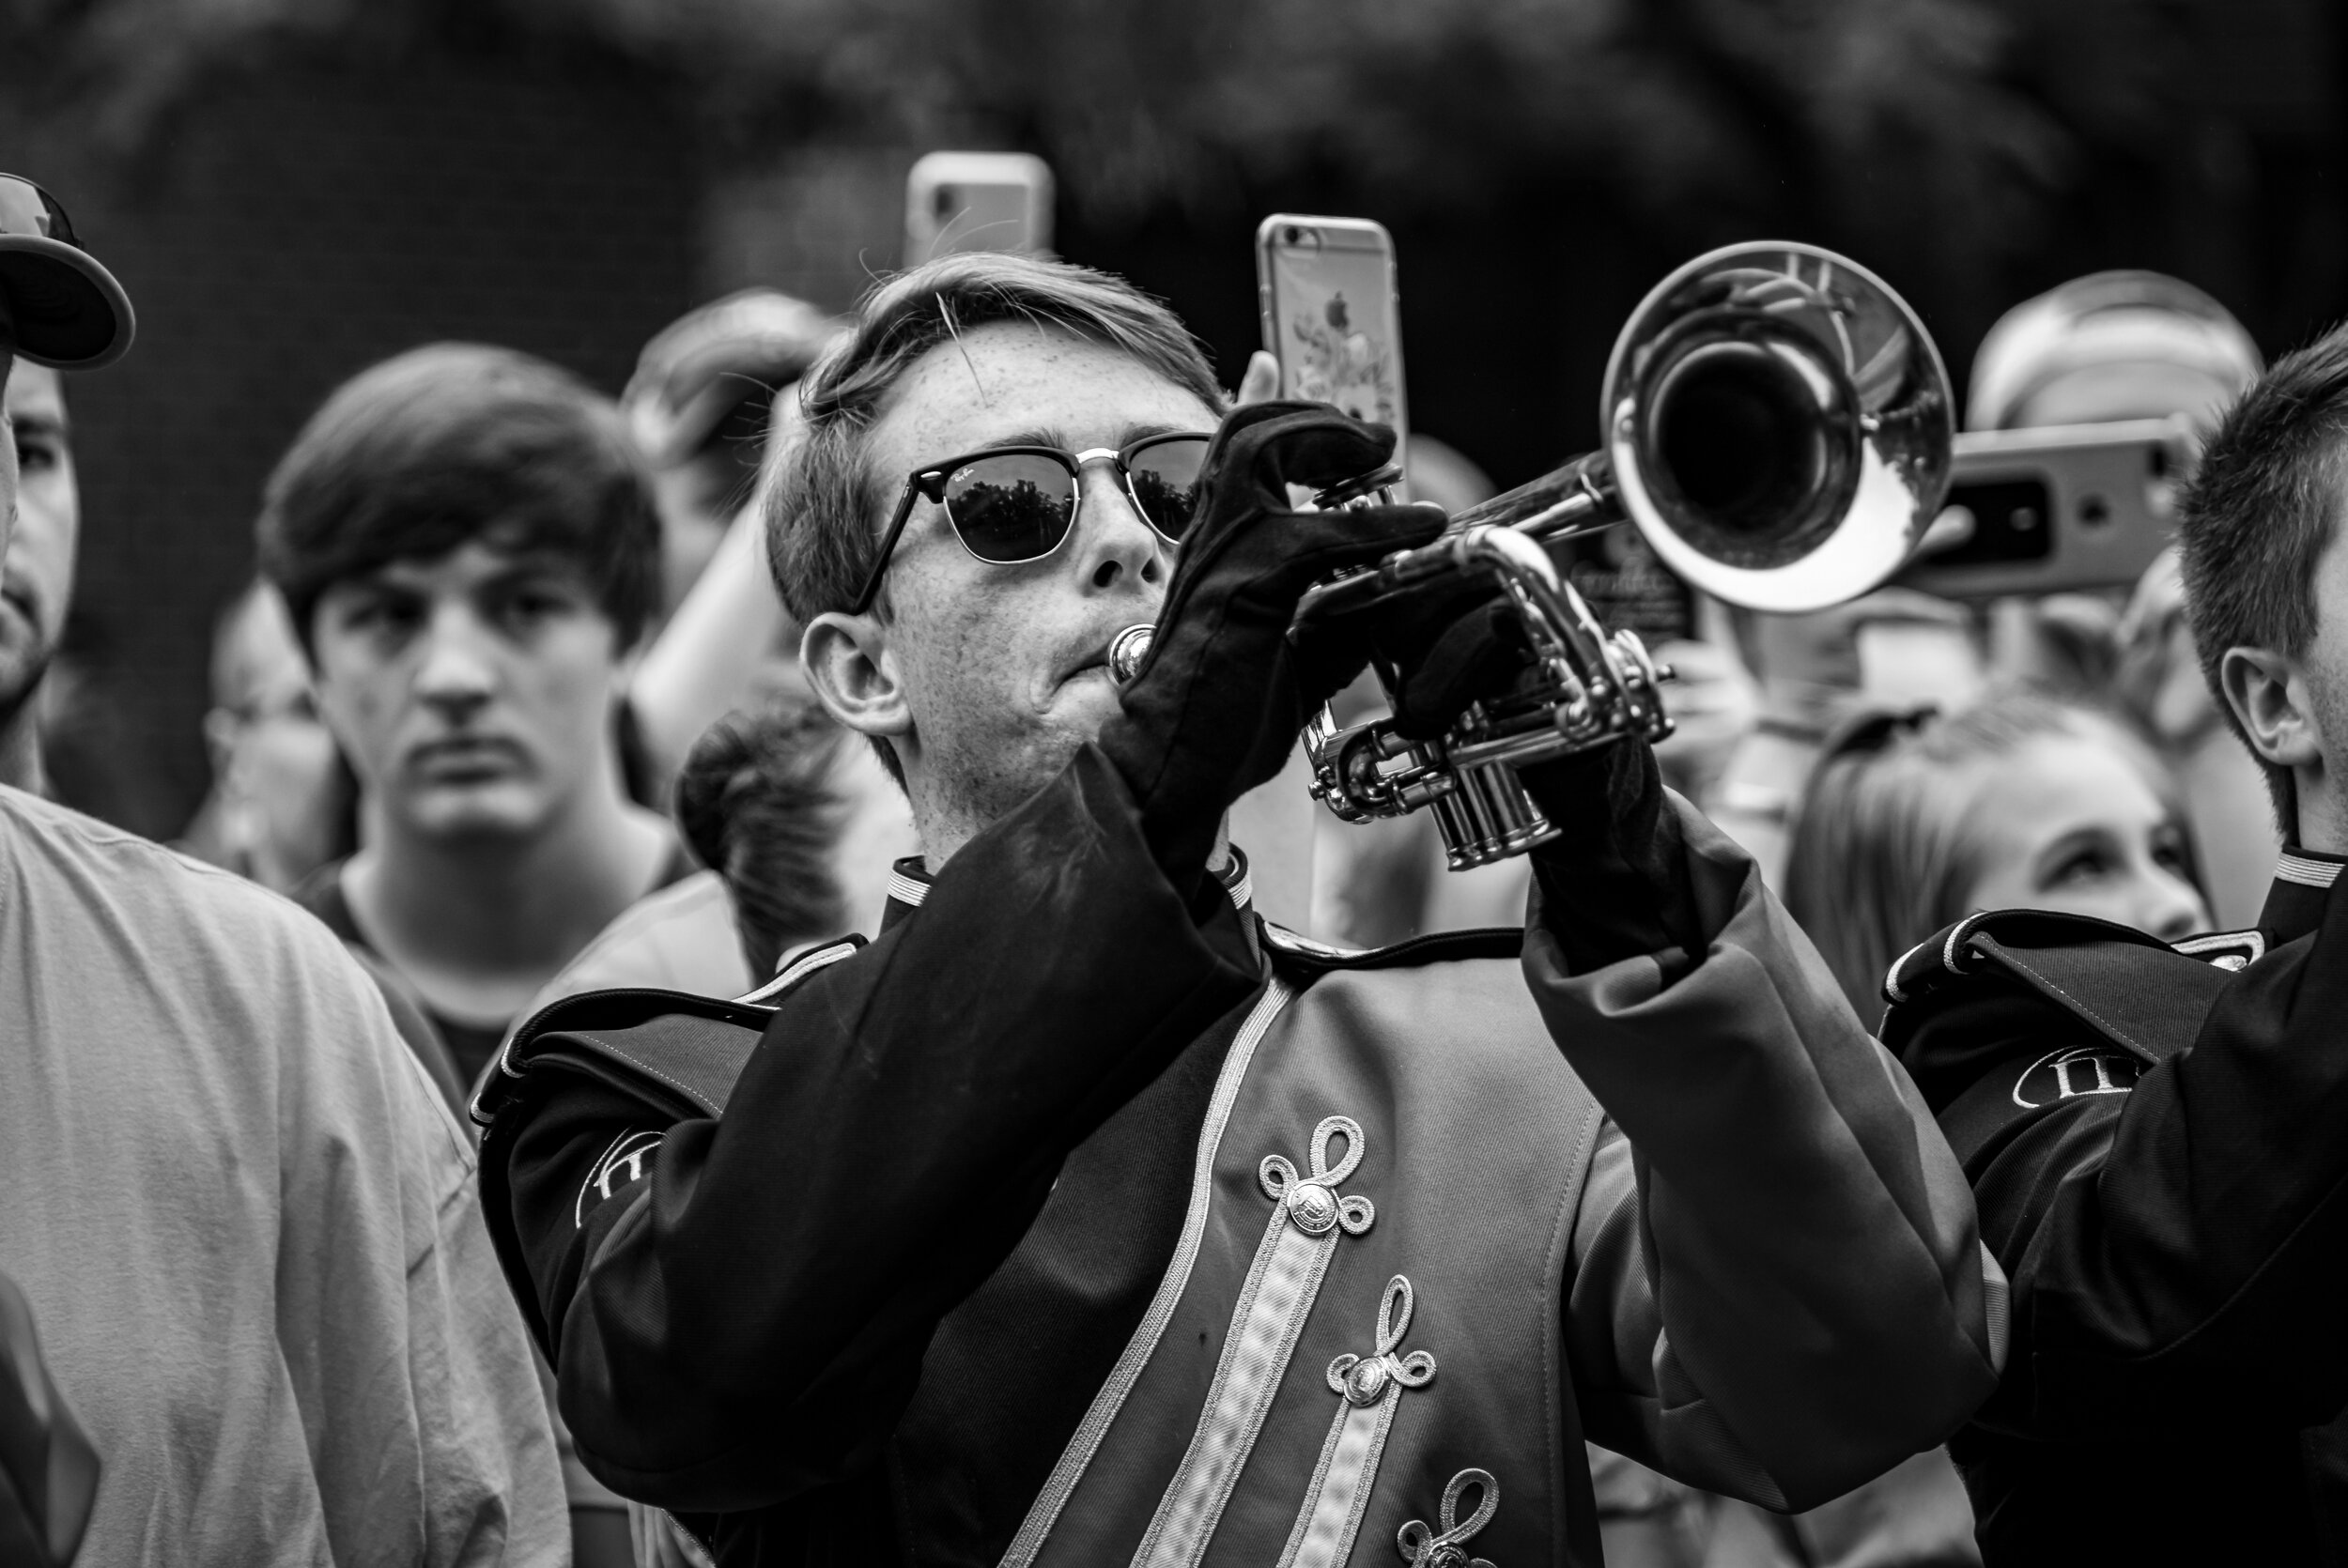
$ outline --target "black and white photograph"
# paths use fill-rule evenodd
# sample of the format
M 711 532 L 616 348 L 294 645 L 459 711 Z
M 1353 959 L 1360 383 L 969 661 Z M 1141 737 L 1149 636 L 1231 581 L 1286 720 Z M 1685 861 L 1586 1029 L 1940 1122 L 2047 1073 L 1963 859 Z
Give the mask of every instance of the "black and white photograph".
M 0 8 L 0 1568 L 2348 1568 L 2348 10 L 2309 0 L 22 0 Z

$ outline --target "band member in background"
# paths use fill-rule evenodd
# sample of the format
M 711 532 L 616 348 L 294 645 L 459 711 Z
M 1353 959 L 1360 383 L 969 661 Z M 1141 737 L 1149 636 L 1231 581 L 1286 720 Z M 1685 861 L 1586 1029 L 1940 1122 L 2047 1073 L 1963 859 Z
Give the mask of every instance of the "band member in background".
M 1795 1509 L 1837 1494 L 1947 1436 L 1994 1383 L 2001 1284 L 1985 1268 L 1959 1174 L 1926 1115 L 1741 854 L 1660 785 L 1650 751 L 1631 744 L 1526 773 L 1563 837 L 1540 849 L 1527 929 L 1356 956 L 1317 947 L 1256 920 L 1225 811 L 1288 758 L 1304 717 L 1369 658 L 1353 634 L 1286 635 L 1308 586 L 1442 530 L 1430 508 L 1295 511 L 1289 497 L 1377 469 L 1392 435 L 1316 406 L 1267 403 L 1232 413 L 1181 323 L 1115 278 L 1008 255 L 959 255 L 885 283 L 804 386 L 808 429 L 769 515 L 778 583 L 804 624 L 808 678 L 839 721 L 882 748 L 908 790 L 921 843 L 879 939 L 803 957 L 751 1010 L 572 1001 L 524 1026 L 478 1104 L 509 1272 L 551 1354 L 583 1458 L 617 1490 L 683 1514 L 725 1561 L 1339 1562 L 1398 1539 L 1415 1561 L 1597 1560 L 1583 1435 L 1722 1490 Z M 1522 660 L 1479 596 L 1392 629 L 1410 723 L 1436 728 L 1517 677 Z M 1151 658 L 1121 691 L 1105 666 L 1114 637 L 1155 622 Z
M 9 786 L 0 792 L 0 1259 L 38 1321 L 41 1350 L 105 1467 L 83 1539 L 83 1561 L 237 1568 L 262 1562 L 560 1563 L 569 1560 L 559 1464 L 527 1337 L 498 1283 L 477 1201 L 472 1146 L 398 1037 L 375 989 L 330 935 L 272 894 Z M 119 355 L 133 332 L 129 301 L 110 273 L 78 246 L 63 210 L 31 182 L 0 175 L 0 376 L 18 355 L 53 367 L 93 368 Z M 19 514 L 15 442 L 0 438 L 0 549 Z M 45 1525 L 61 1526 L 84 1478 L 70 1465 L 50 1468 Z M 0 1414 L 10 1476 L 23 1476 L 25 1427 Z
M 2348 552 L 2340 536 L 2348 434 L 2348 335 L 2338 332 L 2278 361 L 2227 415 L 2209 443 L 2183 510 L 2180 535 L 2187 610 L 2201 666 L 2232 730 L 2265 771 L 2285 848 L 2257 928 L 2169 945 L 2119 927 L 2031 912 L 1975 915 L 1922 944 L 1892 967 L 1884 1038 L 1904 1053 L 1972 1179 L 1986 1240 L 2013 1282 L 2012 1345 L 2000 1390 L 1951 1448 L 1965 1469 L 1991 1568 L 2090 1560 L 2348 1562 L 2348 1340 L 2338 1316 L 2348 1268 L 2348 906 L 2338 889 L 2348 833 Z

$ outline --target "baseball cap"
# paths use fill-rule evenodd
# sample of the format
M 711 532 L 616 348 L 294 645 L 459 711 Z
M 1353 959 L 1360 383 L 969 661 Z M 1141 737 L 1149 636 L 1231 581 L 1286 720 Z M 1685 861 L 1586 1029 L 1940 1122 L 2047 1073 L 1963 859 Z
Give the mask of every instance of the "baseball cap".
M 15 334 L 14 352 L 37 363 L 61 369 L 92 369 L 113 362 L 129 349 L 135 331 L 134 313 L 126 292 L 113 275 L 82 246 L 63 208 L 39 185 L 18 176 L 0 174 L 0 294 L 5 294 Z
M 1966 425 L 1974 431 L 2008 428 L 2019 422 L 2031 399 L 2069 377 L 2168 367 L 2194 372 L 2217 387 L 2237 393 L 2259 376 L 2263 360 L 2249 333 L 2226 308 L 2207 293 L 2176 278 L 2145 269 L 2102 271 L 2073 280 L 2008 310 L 1985 337 L 1974 359 Z

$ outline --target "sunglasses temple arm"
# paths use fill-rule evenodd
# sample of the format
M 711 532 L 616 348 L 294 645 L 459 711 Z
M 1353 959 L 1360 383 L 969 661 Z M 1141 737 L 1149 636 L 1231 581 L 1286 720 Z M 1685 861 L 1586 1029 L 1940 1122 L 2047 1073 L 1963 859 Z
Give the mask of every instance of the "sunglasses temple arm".
M 893 551 L 908 522 L 915 499 L 921 493 L 920 475 L 916 475 L 907 481 L 891 521 L 884 533 L 873 567 L 856 599 L 846 611 L 853 616 L 866 613 L 875 598 Z

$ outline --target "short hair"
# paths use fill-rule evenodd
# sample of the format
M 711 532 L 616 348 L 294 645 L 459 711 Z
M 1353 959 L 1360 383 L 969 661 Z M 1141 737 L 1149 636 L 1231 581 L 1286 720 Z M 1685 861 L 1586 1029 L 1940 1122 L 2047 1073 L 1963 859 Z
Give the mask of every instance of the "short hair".
M 332 392 L 297 436 L 268 480 L 256 532 L 263 574 L 283 592 L 305 652 L 311 650 L 315 608 L 330 586 L 400 559 L 433 559 L 473 542 L 568 559 L 582 570 L 625 648 L 638 641 L 658 600 L 659 527 L 650 479 L 612 402 L 553 363 L 516 350 L 475 344 L 440 343 L 408 351 L 361 372 Z
M 846 731 L 811 701 L 780 698 L 764 710 L 727 715 L 701 736 L 689 752 L 676 787 L 676 818 L 694 854 L 721 876 L 732 897 L 738 935 L 754 977 L 772 974 L 781 954 L 796 943 L 839 934 L 847 928 L 846 898 L 832 859 L 851 806 L 836 774 Z
M 1984 869 L 1981 845 L 1966 833 L 1962 813 L 1951 807 L 1946 791 L 1951 776 L 1963 764 L 2008 757 L 2031 740 L 2052 735 L 2104 743 L 2132 760 L 2164 802 L 2179 805 L 2173 778 L 2150 747 L 2123 720 L 2098 708 L 2025 687 L 1994 692 L 1946 717 L 1928 710 L 1863 712 L 1836 729 L 1805 786 L 1788 846 L 1784 894 L 1787 911 L 1809 936 L 1862 1018 L 1881 1005 L 1881 985 L 1892 962 L 1909 948 L 1970 912 L 1964 899 Z
M 1006 320 L 1056 328 L 1120 350 L 1219 410 L 1226 400 L 1201 346 L 1168 308 L 1119 277 L 1071 264 L 1000 253 L 965 253 L 944 256 L 879 283 L 859 303 L 850 332 L 828 351 L 800 383 L 802 421 L 769 477 L 764 500 L 771 569 L 784 604 L 802 625 L 820 613 L 847 608 L 873 570 L 885 510 L 904 476 L 871 472 L 865 448 L 879 407 L 911 367 L 930 350 L 972 329 Z M 888 614 L 885 584 L 877 613 Z
M 2342 479 L 2348 476 L 2348 327 L 2337 327 L 2323 338 L 2282 358 L 2229 410 L 2209 441 L 2181 506 L 2178 537 L 2186 614 L 2204 677 L 2225 719 L 2247 746 L 2248 735 L 2222 689 L 2219 668 L 2229 648 L 2250 646 L 2294 657 L 2304 653 L 2317 628 L 2314 569 L 2334 534 Z M 2284 837 L 2296 837 L 2298 817 L 2290 771 L 2260 760 Z

